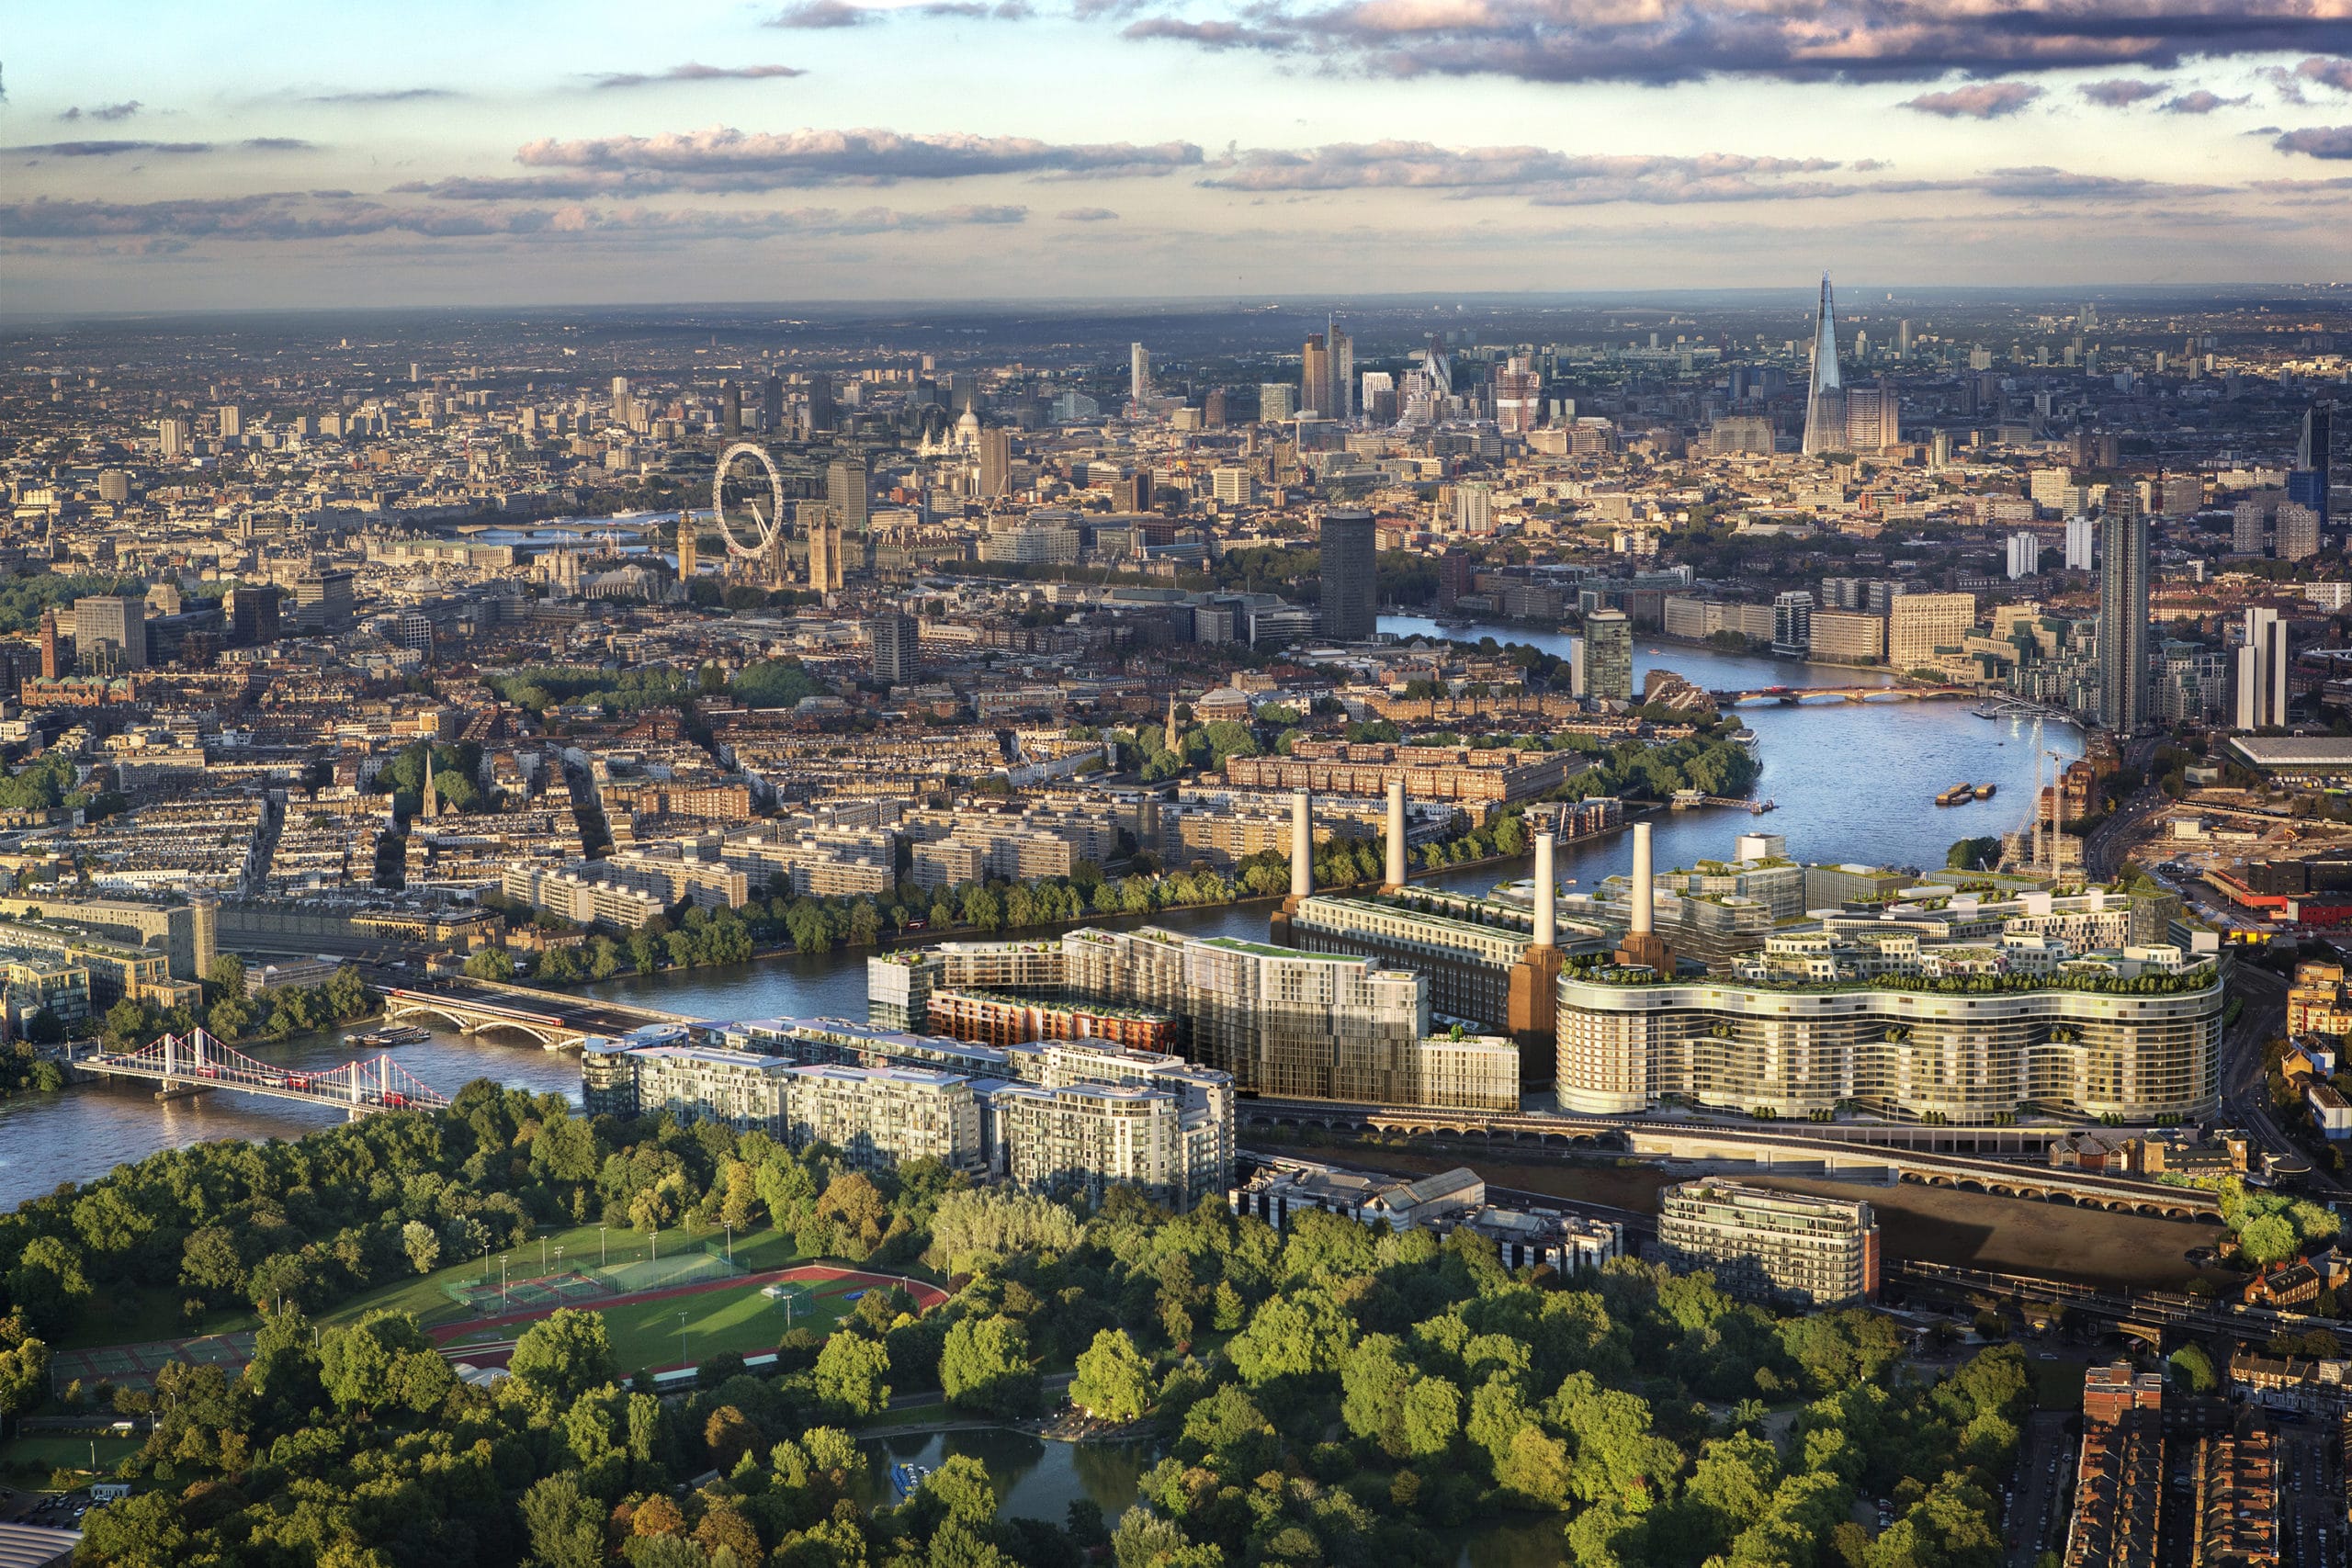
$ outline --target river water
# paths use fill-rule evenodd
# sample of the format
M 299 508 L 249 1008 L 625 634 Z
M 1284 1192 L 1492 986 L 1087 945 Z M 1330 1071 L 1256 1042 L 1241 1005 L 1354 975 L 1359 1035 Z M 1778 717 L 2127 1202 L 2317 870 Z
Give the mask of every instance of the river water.
M 1658 815 L 1655 833 L 1658 865 L 1668 868 L 1730 852 L 1735 835 L 1753 829 L 1785 834 L 1791 855 L 1806 860 L 1939 866 L 1952 840 L 1999 833 L 2030 814 L 2037 750 L 2079 755 L 2079 734 L 2070 727 L 1975 717 L 1965 702 L 1880 701 L 1758 706 L 1742 712 L 1759 738 L 1763 771 L 1756 794 L 1777 804 L 1762 817 L 1723 807 Z M 144 1087 L 90 1086 L 0 1101 L 0 1210 L 161 1149 L 209 1139 L 292 1137 L 334 1122 L 340 1113 L 329 1110 L 222 1093 L 158 1103 Z M 864 951 L 854 951 L 605 983 L 595 994 L 717 1019 L 799 1015 L 865 1018 Z M 577 1057 L 439 1032 L 429 1042 L 400 1048 L 395 1058 L 413 1076 L 448 1093 L 474 1077 L 578 1100 Z M 1886 683 L 1884 673 L 1835 669 L 1644 640 L 1636 643 L 1636 671 L 1662 666 L 1710 689 Z M 1587 887 L 1630 867 L 1630 840 L 1621 833 L 1562 849 L 1557 872 Z M 1165 912 L 1152 922 L 1204 935 L 1264 936 L 1267 905 Z M 361 1053 L 325 1034 L 252 1052 L 277 1064 L 329 1069 Z M 1495 625 L 1446 633 L 1423 618 L 1383 617 L 1382 630 L 1523 641 L 1565 654 L 1566 637 Z M 1457 870 L 1435 880 L 1473 890 L 1526 874 L 1524 864 Z M 1997 784 L 1994 799 L 1947 809 L 1933 806 L 1934 795 L 1962 780 Z

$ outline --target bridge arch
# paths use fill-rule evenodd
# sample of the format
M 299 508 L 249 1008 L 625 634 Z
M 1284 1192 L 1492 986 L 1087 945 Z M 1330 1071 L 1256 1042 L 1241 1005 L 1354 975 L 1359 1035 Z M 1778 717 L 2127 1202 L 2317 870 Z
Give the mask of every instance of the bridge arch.
M 579 1031 L 556 1023 L 535 1024 L 519 1020 L 481 1015 L 464 1008 L 441 1005 L 422 998 L 395 997 L 388 1000 L 384 1015 L 388 1021 L 435 1020 L 472 1036 L 498 1032 L 519 1034 L 540 1045 L 569 1043 L 581 1037 Z

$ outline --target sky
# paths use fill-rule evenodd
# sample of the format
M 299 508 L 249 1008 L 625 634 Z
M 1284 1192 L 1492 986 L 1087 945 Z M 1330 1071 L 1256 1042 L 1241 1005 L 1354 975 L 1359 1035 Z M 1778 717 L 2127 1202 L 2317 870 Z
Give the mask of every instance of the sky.
M 1191 298 L 1793 286 L 1819 271 L 1927 287 L 2336 282 L 2352 274 L 2352 0 L 764 0 L 741 4 L 415 0 L 390 6 L 124 0 L 16 6 L 0 39 L 0 313 L 365 306 Z

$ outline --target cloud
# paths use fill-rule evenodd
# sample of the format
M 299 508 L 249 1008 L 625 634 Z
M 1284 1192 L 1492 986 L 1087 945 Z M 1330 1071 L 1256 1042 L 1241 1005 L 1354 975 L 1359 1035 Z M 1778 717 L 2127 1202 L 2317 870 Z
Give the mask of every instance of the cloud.
M 1114 210 L 1099 207 L 1081 207 L 1064 209 L 1055 214 L 1057 219 L 1064 221 L 1088 223 L 1114 220 L 1121 215 Z
M 1024 0 L 1001 0 L 995 5 L 983 4 L 981 0 L 933 0 L 919 7 L 920 14 L 925 17 L 945 18 L 1018 20 L 1027 19 L 1035 15 L 1034 7 Z
M 56 117 L 62 121 L 75 121 L 86 117 L 102 122 L 114 123 L 134 117 L 144 107 L 140 100 L 132 99 L 117 103 L 93 106 L 86 110 L 78 106 L 70 107 Z
M 2103 107 L 2121 108 L 2159 95 L 2165 90 L 2160 85 L 2134 78 L 2110 78 L 2081 85 L 2078 89 L 2084 97 Z
M 2335 0 L 1237 0 L 1222 14 L 1204 20 L 1154 14 L 1123 29 L 1129 39 L 1294 51 L 1321 63 L 1383 76 L 1494 74 L 1552 84 L 1603 80 L 1660 84 L 1730 75 L 1794 80 L 1931 80 L 1955 73 L 1970 76 L 2128 67 L 2170 69 L 2186 58 L 2352 51 L 2352 12 Z M 1080 0 L 1080 17 L 1122 7 Z
M 140 140 L 90 140 L 20 145 L 0 148 L 0 152 L 38 156 L 81 158 L 118 156 L 134 154 L 199 154 L 212 152 L 215 144 L 203 141 L 171 142 Z
M 1282 52 L 1296 47 L 1300 35 L 1292 31 L 1261 28 L 1223 21 L 1193 22 L 1170 17 L 1150 17 L 1136 21 L 1123 29 L 1122 36 L 1132 40 L 1165 39 L 1187 42 L 1214 51 L 1243 48 Z
M 591 85 L 599 90 L 624 89 L 676 83 L 718 80 L 757 80 L 795 78 L 808 73 L 803 69 L 781 64 L 756 64 L 735 67 L 717 67 L 691 62 L 656 73 L 615 73 L 591 76 Z
M 1573 154 L 1531 146 L 1449 149 L 1424 142 L 1384 141 L 1295 150 L 1240 150 L 1208 166 L 1201 186 L 1264 196 L 1374 189 L 1415 189 L 1457 197 L 1519 197 L 1536 207 L 1580 207 L 1622 204 L 1672 206 L 1973 191 L 2010 200 L 2143 201 L 2154 198 L 2185 199 L 2225 194 L 2231 188 L 2073 173 L 2049 166 L 2003 167 L 1960 178 L 1898 180 L 1823 179 L 1881 172 L 1890 165 L 1875 158 L 1846 165 L 1836 160 L 1719 153 L 1698 156 Z
M 2352 125 L 2310 128 L 2289 131 L 2278 137 L 2273 145 L 2278 151 L 2307 155 L 2326 160 L 2352 159 Z
M 1232 153 L 1199 183 L 1209 187 L 1260 193 L 1412 188 L 1467 195 L 1526 195 L 1542 205 L 1580 205 L 1610 201 L 1681 202 L 1842 193 L 1855 186 L 1766 184 L 1790 175 L 1815 175 L 1840 167 L 1834 160 L 1767 158 L 1742 154 L 1713 154 L 1696 157 L 1579 155 L 1528 146 L 1450 149 L 1425 142 L 1389 141 L 1369 143 L 1343 143 L 1306 150 L 1252 150 Z
M 972 226 L 1015 226 L 1027 220 L 1028 209 L 1016 205 L 966 205 L 914 213 L 876 207 L 850 210 L 815 207 L 760 212 L 684 211 L 639 208 L 515 208 L 456 210 L 445 207 L 396 205 L 364 199 L 321 201 L 297 191 L 233 197 L 191 198 L 139 203 L 44 199 L 0 204 L 0 239 L 105 242 L 123 239 L 274 243 L 345 239 L 402 232 L 434 240 L 613 236 L 684 239 L 753 237 L 796 239 L 931 231 Z
M 2352 59 L 2312 57 L 2302 61 L 2294 68 L 2293 74 L 2298 80 L 2310 82 L 2346 93 L 2352 93 Z
M 458 93 L 447 88 L 424 86 L 391 89 L 356 90 L 309 96 L 302 101 L 320 105 L 359 106 L 393 104 L 449 99 L 460 96 Z
M 2250 101 L 2249 97 L 2224 98 L 2208 90 L 2198 89 L 2168 100 L 2160 107 L 2163 112 L 2180 115 L 2201 116 L 2209 114 L 2221 107 L 2241 106 Z
M 2229 194 L 2233 186 L 2176 184 L 2140 178 L 2077 174 L 2045 165 L 1994 168 L 1970 185 L 1984 193 L 2012 199 L 2144 201 L 2150 199 L 2174 199 Z
M 1904 102 L 1903 107 L 1948 118 L 1965 118 L 1988 120 L 2014 114 L 2044 94 L 2041 87 L 2018 82 L 1993 82 L 1965 85 L 1946 91 L 1927 93 Z
M 1188 142 L 1062 144 L 1024 138 L 956 133 L 911 135 L 873 129 L 756 133 L 716 127 L 695 132 L 530 142 L 517 151 L 517 161 L 530 169 L 560 172 L 512 179 L 455 179 L 413 187 L 448 199 L 527 199 L 666 191 L 746 192 L 832 185 L 888 185 L 902 180 L 942 180 L 987 175 L 1025 175 L 1046 180 L 1159 175 L 1204 164 L 1202 148 Z
M 865 7 L 851 4 L 844 0 L 801 0 L 798 4 L 788 6 L 769 18 L 763 25 L 773 28 L 791 29 L 829 29 L 856 27 L 875 18 L 875 12 Z
M 88 140 L 0 147 L 0 153 L 37 157 L 98 158 L 151 154 L 174 155 L 201 155 L 221 150 L 214 143 L 207 141 L 162 141 L 144 140 Z M 245 140 L 233 145 L 243 151 L 266 152 L 311 151 L 315 144 L 296 138 L 265 137 Z

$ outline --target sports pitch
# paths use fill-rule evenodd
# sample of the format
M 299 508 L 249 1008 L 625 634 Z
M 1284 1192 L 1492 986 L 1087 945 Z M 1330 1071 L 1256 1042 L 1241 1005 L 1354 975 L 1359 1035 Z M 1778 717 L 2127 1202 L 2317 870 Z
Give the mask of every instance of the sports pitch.
M 612 1342 L 616 1365 L 626 1373 L 644 1366 L 659 1369 L 698 1363 L 728 1351 L 751 1356 L 775 1349 L 788 1327 L 806 1327 L 823 1335 L 855 1306 L 848 1298 L 872 1283 L 856 1278 L 805 1283 L 787 1317 L 785 1303 L 762 1295 L 762 1283 L 747 1283 L 692 1293 L 599 1308 Z

